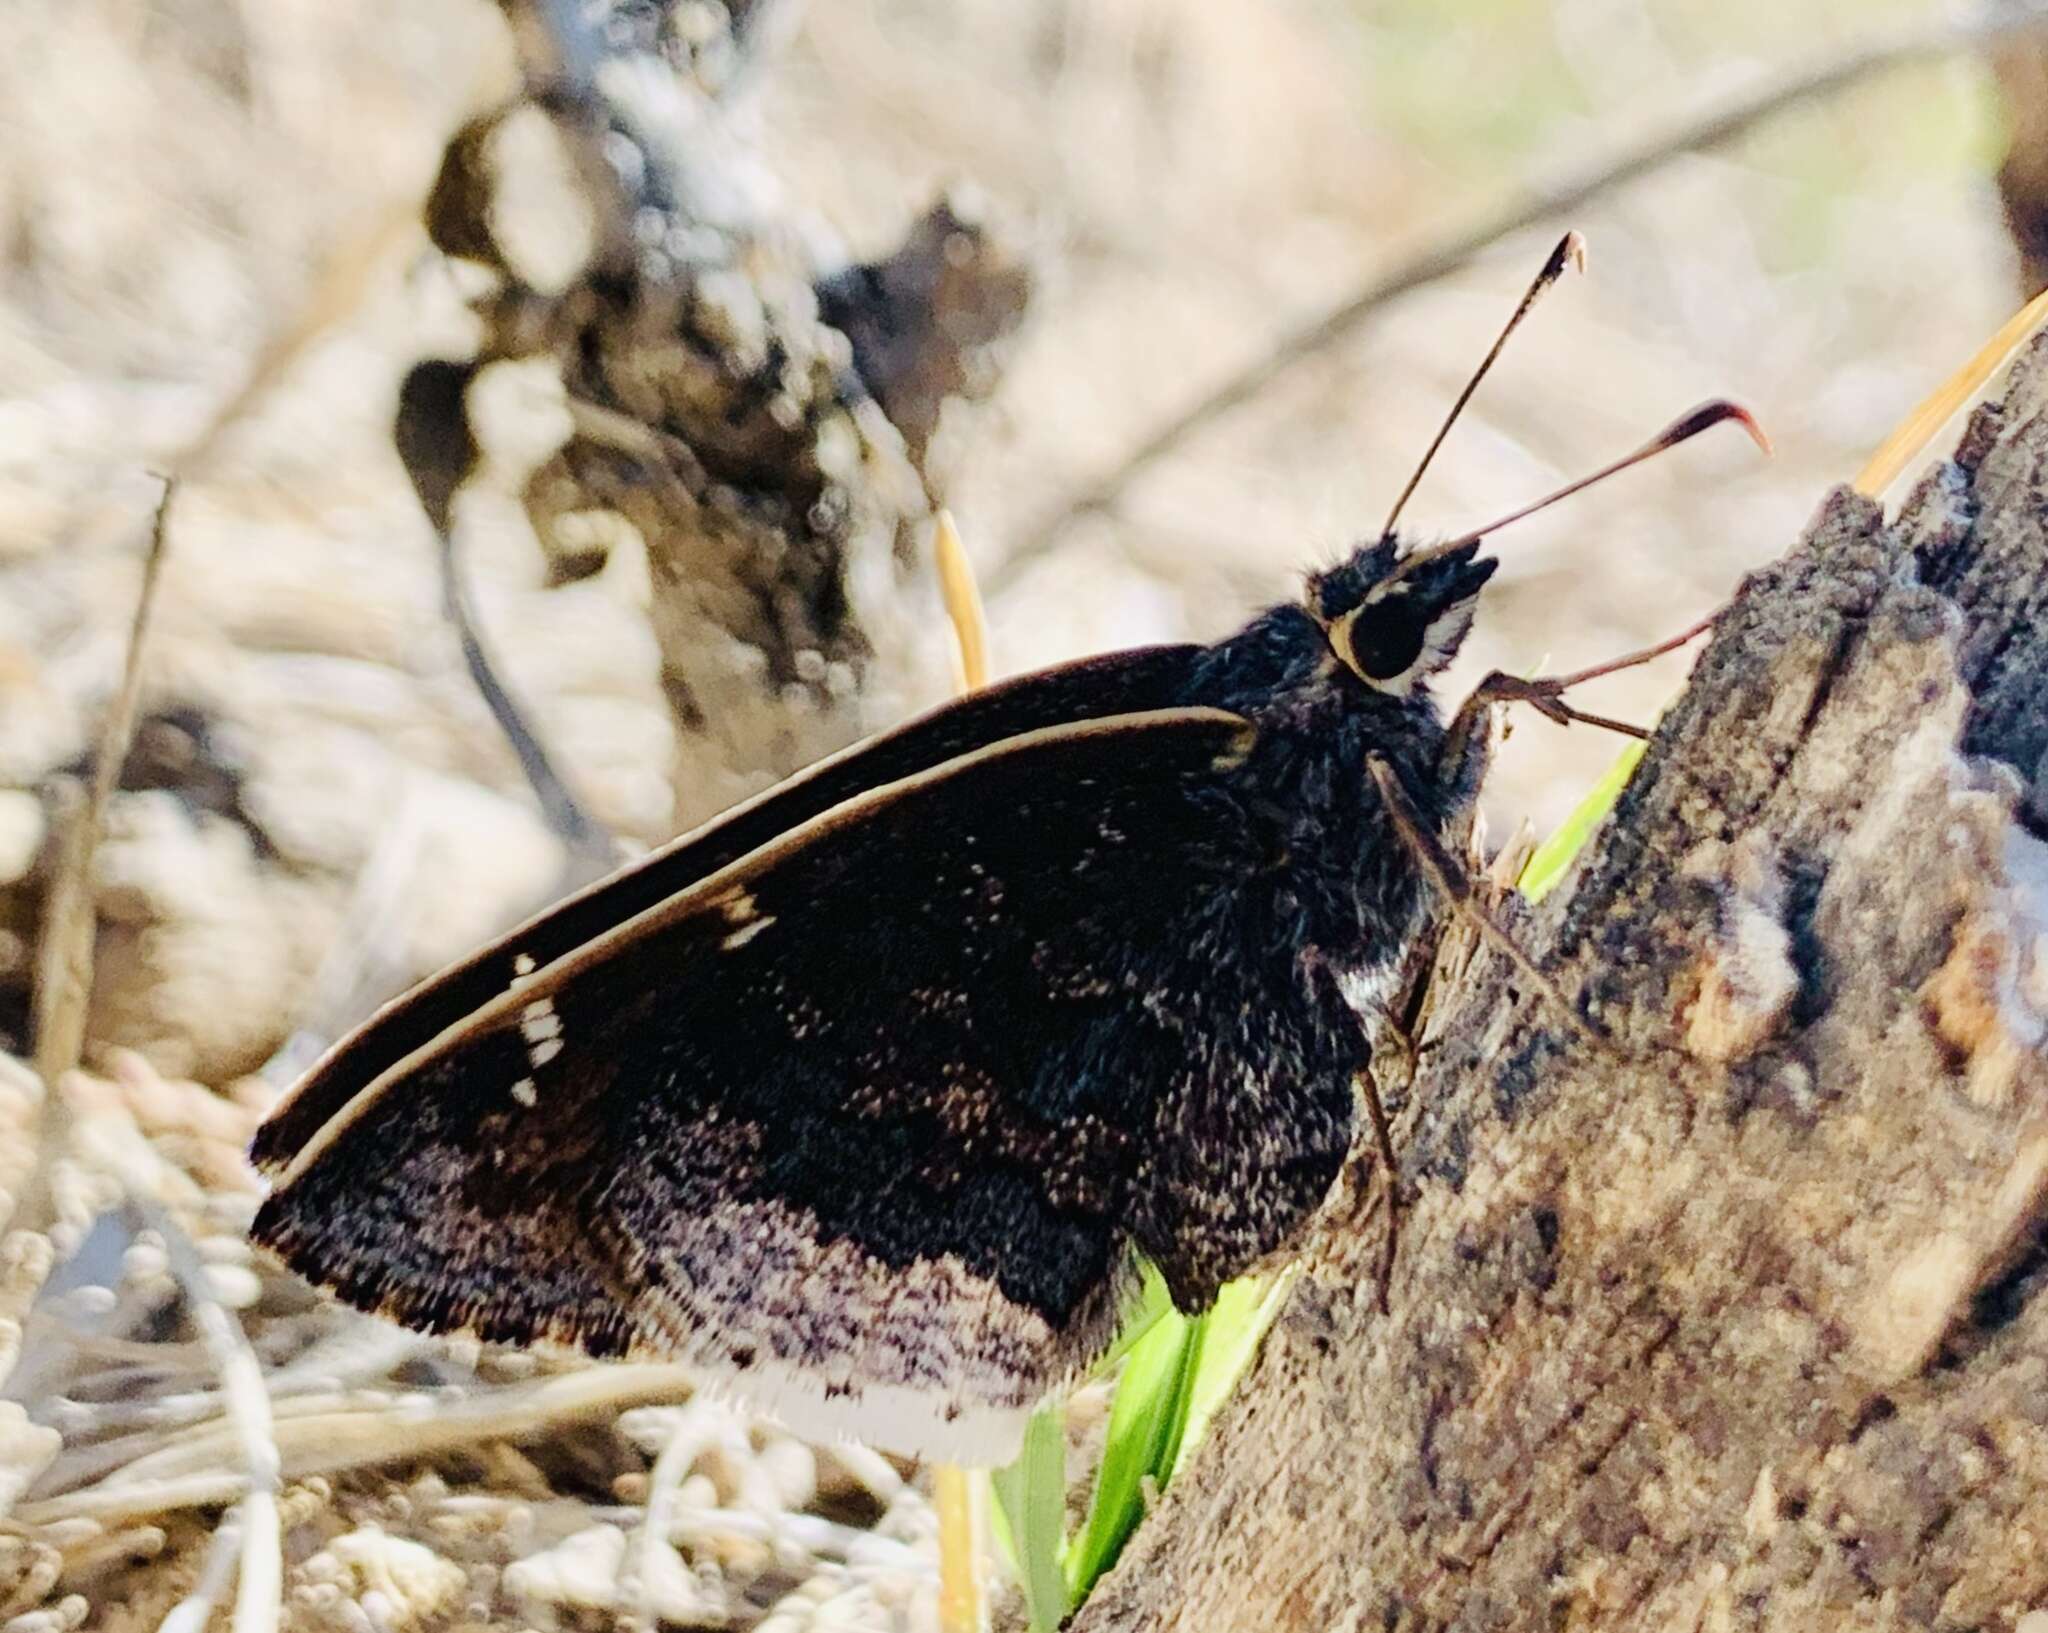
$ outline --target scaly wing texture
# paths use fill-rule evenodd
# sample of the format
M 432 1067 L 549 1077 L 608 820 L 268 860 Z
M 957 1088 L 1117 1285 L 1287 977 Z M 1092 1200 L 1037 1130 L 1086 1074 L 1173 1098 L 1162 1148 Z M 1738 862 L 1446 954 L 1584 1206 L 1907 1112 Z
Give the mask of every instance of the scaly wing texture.
M 427 1328 L 686 1358 L 798 1427 L 971 1463 L 1007 1457 L 1030 1409 L 1107 1345 L 1130 1285 L 1133 1231 L 1189 1304 L 1288 1234 L 1328 1187 L 1350 1134 L 1349 1076 L 1319 1050 L 1279 1086 L 1249 1066 L 1313 1023 L 1304 991 L 1283 973 L 1216 994 L 1214 967 L 1259 929 L 1272 849 L 1230 782 L 1253 734 L 1240 717 L 1185 708 L 1060 727 L 1003 742 L 839 805 L 530 977 L 372 1084 L 303 1148 L 257 1220 L 257 1238 L 351 1301 Z
M 1137 649 L 1091 658 L 1005 681 L 832 756 L 551 908 L 385 1006 L 317 1063 L 258 1131 L 251 1157 L 266 1173 L 281 1171 L 304 1145 L 363 1088 L 522 979 L 783 834 L 854 797 L 1026 732 L 1093 718 L 1170 708 L 1190 701 L 1190 678 L 1201 647 L 1178 645 Z

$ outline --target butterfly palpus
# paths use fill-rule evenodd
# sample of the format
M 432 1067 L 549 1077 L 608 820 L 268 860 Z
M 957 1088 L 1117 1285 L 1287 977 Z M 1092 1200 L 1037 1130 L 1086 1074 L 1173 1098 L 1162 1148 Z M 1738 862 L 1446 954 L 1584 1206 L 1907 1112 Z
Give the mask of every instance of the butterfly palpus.
M 1429 686 L 1460 648 L 1496 562 L 1478 555 L 1486 530 L 1414 548 L 1394 531 L 1413 479 L 1380 534 L 1224 641 L 1119 651 L 1004 681 L 839 753 L 559 904 L 385 1007 L 325 1055 L 260 1129 L 253 1156 L 276 1182 L 253 1226 L 257 1241 L 347 1302 L 418 1328 L 607 1355 L 674 1358 L 795 1429 L 961 1464 L 1006 1462 L 1030 1413 L 1110 1345 L 1148 1258 L 1183 1311 L 1206 1308 L 1222 1284 L 1296 1240 L 1353 1147 L 1375 1013 L 1422 922 L 1429 886 L 1471 894 L 1437 837 L 1476 795 L 1472 729 L 1492 700 L 1516 697 L 1571 720 L 1562 681 L 1491 680 L 1447 724 Z M 1727 419 L 1756 428 L 1740 407 L 1715 401 L 1686 415 L 1634 453 L 1507 518 L 1514 520 Z M 1579 252 L 1575 235 L 1560 244 L 1438 432 L 1415 480 L 1515 325 Z M 1582 1032 L 1588 1021 L 1506 945 Z

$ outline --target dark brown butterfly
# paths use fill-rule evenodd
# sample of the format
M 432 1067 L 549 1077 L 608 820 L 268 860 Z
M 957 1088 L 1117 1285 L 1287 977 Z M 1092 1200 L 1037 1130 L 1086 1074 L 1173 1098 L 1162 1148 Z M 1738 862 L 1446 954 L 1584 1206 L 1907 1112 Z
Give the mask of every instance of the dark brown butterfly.
M 556 907 L 388 1006 L 322 1059 L 259 1132 L 254 1157 L 277 1181 L 255 1224 L 256 1239 L 351 1303 L 418 1327 L 616 1355 L 674 1356 L 795 1427 L 962 1463 L 1007 1461 L 1030 1411 L 1108 1347 L 1148 1258 L 1185 1311 L 1291 1240 L 1328 1191 L 1353 1141 L 1370 1018 L 1421 919 L 1426 880 L 1415 850 L 1472 798 L 1471 773 L 1428 685 L 1460 648 L 1495 562 L 1478 558 L 1481 534 L 1414 550 L 1384 532 L 1225 641 L 1118 652 L 1016 678 L 845 751 Z M 1743 411 L 1719 402 L 1690 414 L 1612 471 Z M 1567 239 L 1515 315 L 1574 255 Z

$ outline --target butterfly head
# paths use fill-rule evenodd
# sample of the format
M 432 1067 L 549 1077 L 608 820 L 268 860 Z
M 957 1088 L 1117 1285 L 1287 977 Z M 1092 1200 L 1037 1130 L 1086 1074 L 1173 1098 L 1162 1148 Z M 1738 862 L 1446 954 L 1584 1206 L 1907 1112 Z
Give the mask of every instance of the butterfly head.
M 1478 560 L 1478 540 L 1446 552 L 1420 551 L 1403 555 L 1395 538 L 1388 536 L 1356 552 L 1342 565 L 1310 577 L 1306 598 L 1307 609 L 1321 627 L 1336 660 L 1370 688 L 1404 698 L 1422 681 L 1447 666 L 1457 653 L 1473 621 L 1479 594 L 1499 564 L 1494 559 Z

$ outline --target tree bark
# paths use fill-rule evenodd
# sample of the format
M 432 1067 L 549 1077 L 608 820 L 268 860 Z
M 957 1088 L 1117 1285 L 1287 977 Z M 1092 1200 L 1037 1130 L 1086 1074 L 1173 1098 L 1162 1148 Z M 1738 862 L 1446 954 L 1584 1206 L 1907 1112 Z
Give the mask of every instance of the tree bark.
M 2048 801 L 2040 782 L 2048 719 L 2048 356 L 2039 345 L 1891 525 L 1869 500 L 1836 491 L 1791 555 L 1746 581 L 1632 783 L 1569 881 L 1522 921 L 1527 943 L 1618 1043 L 1612 1059 L 1583 1044 L 1486 954 L 1434 994 L 1436 1043 L 1396 1123 L 1408 1212 L 1387 1317 L 1376 1310 L 1377 1213 L 1339 1202 L 1236 1402 L 1075 1624 L 1084 1633 L 1139 1629 L 1999 1627 L 2048 1600 L 2048 1299 L 2048 1068 Z M 1345 1186 L 1370 1195 L 1364 1155 Z

